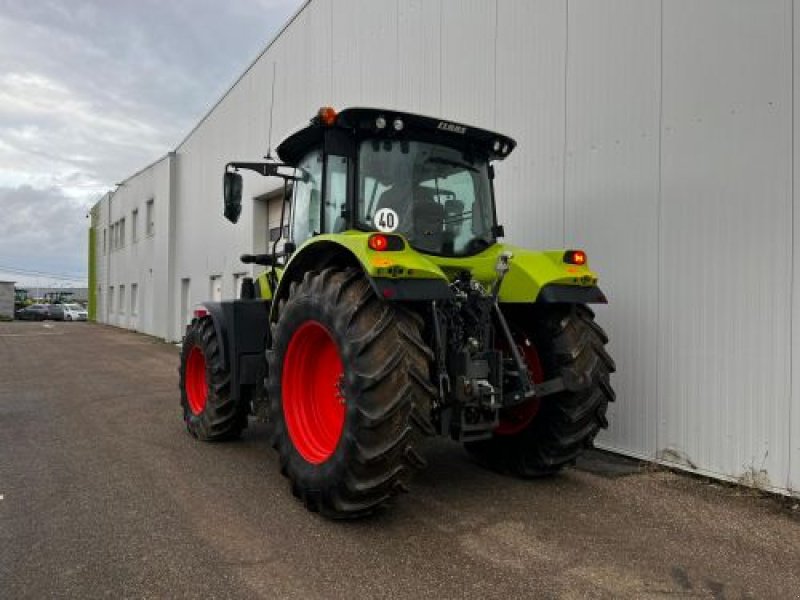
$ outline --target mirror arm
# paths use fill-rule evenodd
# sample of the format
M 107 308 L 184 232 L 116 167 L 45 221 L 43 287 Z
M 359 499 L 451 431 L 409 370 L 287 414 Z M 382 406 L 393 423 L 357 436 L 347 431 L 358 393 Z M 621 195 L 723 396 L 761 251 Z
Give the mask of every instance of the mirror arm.
M 258 173 L 263 176 L 273 176 L 282 177 L 284 180 L 291 181 L 300 179 L 294 175 L 280 174 L 278 169 L 285 168 L 295 169 L 292 166 L 281 163 L 267 163 L 245 162 L 229 162 L 226 166 L 226 172 L 237 171 L 240 169 L 250 170 Z
M 281 204 L 280 229 L 280 234 L 273 243 L 272 248 L 272 268 L 270 274 L 267 278 L 268 284 L 273 297 L 276 291 L 278 278 L 275 270 L 277 263 L 277 259 L 282 256 L 289 256 L 291 253 L 291 249 L 287 248 L 286 243 L 284 246 L 284 252 L 279 256 L 277 249 L 278 242 L 284 237 L 284 230 L 285 212 L 288 196 L 288 185 L 289 179 L 285 177 L 284 182 L 283 198 Z

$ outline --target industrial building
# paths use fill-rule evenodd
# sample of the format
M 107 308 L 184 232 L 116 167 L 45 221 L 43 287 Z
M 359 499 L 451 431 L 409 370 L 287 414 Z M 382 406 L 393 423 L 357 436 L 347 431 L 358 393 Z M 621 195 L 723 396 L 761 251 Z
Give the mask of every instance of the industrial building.
M 10 320 L 14 318 L 15 312 L 15 282 L 11 281 L 0 281 L 0 320 Z
M 800 202 L 793 183 L 799 171 L 800 99 L 795 82 L 800 82 L 800 13 L 792 0 L 399 0 L 312 0 L 306 3 L 220 100 L 172 152 L 127 179 L 93 208 L 90 236 L 90 296 L 96 320 L 178 341 L 195 304 L 206 299 L 234 297 L 239 279 L 254 272 L 237 259 L 242 252 L 263 252 L 278 229 L 275 182 L 245 174 L 246 201 L 241 221 L 234 226 L 222 218 L 221 177 L 226 161 L 260 159 L 288 133 L 305 123 L 322 106 L 382 106 L 432 115 L 504 132 L 518 140 L 517 150 L 496 168 L 499 215 L 509 241 L 533 248 L 584 247 L 611 303 L 598 309 L 598 320 L 611 334 L 610 350 L 619 367 L 613 381 L 619 395 L 599 444 L 615 451 L 783 493 L 800 493 Z

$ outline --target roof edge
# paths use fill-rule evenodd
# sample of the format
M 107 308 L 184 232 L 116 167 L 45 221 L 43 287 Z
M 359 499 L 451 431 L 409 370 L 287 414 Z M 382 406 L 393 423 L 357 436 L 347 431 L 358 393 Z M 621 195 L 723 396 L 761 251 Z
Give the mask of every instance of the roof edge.
M 174 155 L 174 151 L 168 151 L 168 152 L 141 168 L 137 171 L 131 175 L 122 180 L 118 185 L 123 185 L 132 179 L 142 174 L 164 160 Z
M 124 185 L 129 181 L 155 166 L 166 159 L 174 156 L 176 152 L 171 150 L 161 156 L 122 180 L 117 184 L 115 189 L 103 192 L 99 199 L 93 204 L 89 210 L 93 210 L 98 206 L 109 196 L 114 194 L 119 187 Z

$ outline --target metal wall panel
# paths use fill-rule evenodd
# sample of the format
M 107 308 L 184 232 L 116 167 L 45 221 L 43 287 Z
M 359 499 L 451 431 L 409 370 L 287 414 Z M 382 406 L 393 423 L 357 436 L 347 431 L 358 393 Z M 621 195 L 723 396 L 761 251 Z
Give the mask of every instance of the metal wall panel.
M 444 115 L 453 120 L 489 127 L 495 126 L 496 61 L 495 57 L 497 0 L 442 0 L 440 35 L 441 39 L 441 102 Z
M 601 277 L 601 286 L 610 298 L 610 307 L 597 307 L 598 320 L 611 334 L 609 349 L 619 368 L 613 384 L 619 391 L 619 401 L 609 409 L 610 429 L 598 439 L 604 445 L 653 457 L 656 451 L 657 401 L 658 247 L 660 48 L 660 2 L 656 0 L 617 0 L 599 3 L 594 0 L 574 0 L 569 3 L 566 95 L 565 246 L 584 248 Z
M 751 2 L 673 0 L 663 4 L 663 114 L 659 350 L 659 455 L 705 471 L 751 480 L 763 486 L 783 486 L 788 476 L 790 395 L 790 310 L 791 262 L 777 258 L 791 256 L 791 38 L 785 25 L 790 19 L 789 4 L 783 0 Z
M 332 102 L 337 106 L 348 106 L 359 105 L 361 98 L 361 91 L 360 75 L 361 71 L 359 50 L 361 46 L 355 27 L 352 21 L 360 3 L 356 0 L 337 0 L 336 7 L 331 17 L 332 37 L 331 65 L 332 87 Z
M 441 51 L 442 45 L 441 31 L 442 15 L 442 5 L 440 0 L 410 0 L 406 2 L 398 2 L 397 25 L 398 23 L 397 84 L 396 97 L 397 107 L 423 114 L 441 114 L 442 77 Z
M 368 2 L 349 0 L 343 2 L 337 1 L 332 20 L 333 26 L 333 52 L 334 101 L 338 107 L 371 105 L 380 106 L 392 106 L 395 102 L 397 84 L 398 29 L 397 20 L 397 2 L 393 0 L 375 0 Z
M 497 9 L 496 106 L 496 126 L 499 131 L 514 137 L 519 147 L 508 159 L 497 165 L 498 177 L 496 181 L 499 220 L 505 224 L 508 239 L 530 247 L 548 248 L 561 246 L 563 242 L 564 220 L 564 179 L 566 32 L 566 3 L 561 0 L 499 0 Z M 441 112 L 447 114 L 449 107 Z

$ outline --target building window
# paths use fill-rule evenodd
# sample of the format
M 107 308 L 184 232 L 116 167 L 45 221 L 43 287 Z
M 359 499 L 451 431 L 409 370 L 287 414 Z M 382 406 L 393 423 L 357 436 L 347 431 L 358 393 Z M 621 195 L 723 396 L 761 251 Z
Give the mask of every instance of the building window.
M 108 299 L 108 305 L 109 313 L 114 313 L 114 307 L 115 309 L 114 300 L 114 286 L 110 286 L 109 288 Z
M 131 298 L 130 305 L 131 315 L 134 316 L 138 315 L 138 284 L 133 283 L 135 284 L 131 284 Z
M 270 242 L 274 242 L 284 237 L 284 238 L 288 237 L 288 231 L 289 229 L 287 224 L 283 228 L 283 235 L 281 235 L 281 226 L 269 228 L 269 238 Z
M 125 314 L 125 286 L 120 284 L 119 289 L 119 303 L 118 312 L 121 316 Z
M 107 250 L 107 231 L 104 227 L 103 232 L 103 237 L 102 250 L 104 255 L 106 254 Z
M 139 213 L 138 209 L 132 210 L 132 235 L 131 237 L 134 244 L 138 241 L 138 221 Z
M 154 199 L 149 199 L 146 204 L 146 234 L 151 237 L 154 233 Z
M 120 233 L 120 248 L 124 247 L 125 245 L 125 218 L 122 218 L 119 223 Z

